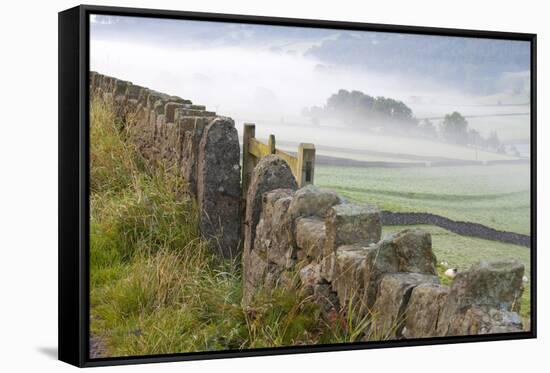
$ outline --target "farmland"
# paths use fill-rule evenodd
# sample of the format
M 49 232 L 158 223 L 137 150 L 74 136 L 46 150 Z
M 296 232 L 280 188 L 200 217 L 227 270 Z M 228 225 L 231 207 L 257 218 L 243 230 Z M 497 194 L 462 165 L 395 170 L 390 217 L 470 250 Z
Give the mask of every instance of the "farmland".
M 351 200 L 375 204 L 381 209 L 402 212 L 427 212 L 444 216 L 454 220 L 478 223 L 497 229 L 530 235 L 530 170 L 527 164 L 511 165 L 443 167 L 393 168 L 340 167 L 320 165 L 316 166 L 315 181 L 317 185 L 335 190 Z

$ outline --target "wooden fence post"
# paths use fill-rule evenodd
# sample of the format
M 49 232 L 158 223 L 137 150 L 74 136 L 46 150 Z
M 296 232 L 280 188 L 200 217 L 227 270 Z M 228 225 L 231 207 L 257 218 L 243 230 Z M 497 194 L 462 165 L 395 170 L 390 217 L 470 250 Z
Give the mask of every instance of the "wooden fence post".
M 300 188 L 306 185 L 313 184 L 314 180 L 315 156 L 315 148 L 314 144 L 306 143 L 300 143 L 299 145 L 297 157 L 297 183 Z
M 276 146 L 275 137 L 273 134 L 269 135 L 268 144 L 270 154 L 276 154 Z
M 255 138 L 255 124 L 249 123 L 245 123 L 243 130 L 243 137 L 242 160 L 242 196 L 245 204 L 251 174 L 256 164 L 255 157 L 249 153 L 249 142 L 251 138 Z

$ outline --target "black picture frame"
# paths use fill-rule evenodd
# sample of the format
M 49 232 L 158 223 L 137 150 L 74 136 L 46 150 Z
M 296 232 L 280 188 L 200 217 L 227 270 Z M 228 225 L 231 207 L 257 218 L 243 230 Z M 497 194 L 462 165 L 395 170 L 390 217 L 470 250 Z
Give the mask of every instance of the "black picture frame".
M 536 34 L 377 24 L 320 20 L 266 17 L 177 11 L 81 5 L 59 13 L 59 68 L 58 72 L 59 90 L 59 278 L 59 360 L 81 367 L 225 358 L 381 348 L 536 338 L 537 332 L 536 294 L 537 290 L 536 214 L 537 200 L 537 169 L 536 146 L 537 100 L 536 83 L 537 79 Z M 248 350 L 182 353 L 166 355 L 138 356 L 90 359 L 88 355 L 89 347 L 89 265 L 88 261 L 89 249 L 89 156 L 89 14 L 100 14 L 208 21 L 324 28 L 414 34 L 471 37 L 528 41 L 531 46 L 531 264 L 532 271 L 531 298 L 531 330 L 527 332 L 387 341 L 256 349 Z

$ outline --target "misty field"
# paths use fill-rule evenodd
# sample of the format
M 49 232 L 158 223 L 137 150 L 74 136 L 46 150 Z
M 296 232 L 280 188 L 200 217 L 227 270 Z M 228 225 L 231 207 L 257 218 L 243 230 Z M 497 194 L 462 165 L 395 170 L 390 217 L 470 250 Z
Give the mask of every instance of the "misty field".
M 448 160 L 459 161 L 518 161 L 518 157 L 458 144 L 454 144 L 411 136 L 401 135 L 386 135 L 340 126 L 311 126 L 296 118 L 294 122 L 288 123 L 282 123 L 264 118 L 252 117 L 241 118 L 240 121 L 258 123 L 256 137 L 266 140 L 270 133 L 274 133 L 279 141 L 279 147 L 285 150 L 294 151 L 297 145 L 296 138 L 301 142 L 314 143 L 318 150 L 317 154 L 361 161 L 416 162 L 428 163 L 432 161 Z
M 530 170 L 528 164 L 513 165 L 436 167 L 406 168 L 377 168 L 341 167 L 320 165 L 316 166 L 315 183 L 320 186 L 335 190 L 351 200 L 375 204 L 381 209 L 402 212 L 427 212 L 440 215 L 454 220 L 478 223 L 497 229 L 530 235 Z

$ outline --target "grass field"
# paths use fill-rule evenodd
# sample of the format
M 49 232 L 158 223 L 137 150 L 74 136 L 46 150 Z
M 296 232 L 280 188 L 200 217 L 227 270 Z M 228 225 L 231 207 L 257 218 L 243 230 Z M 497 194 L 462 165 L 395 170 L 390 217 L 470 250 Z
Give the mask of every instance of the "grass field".
M 530 172 L 529 165 L 515 165 L 435 167 L 417 168 L 369 168 L 328 166 L 318 165 L 315 170 L 315 184 L 335 190 L 351 200 L 375 204 L 381 209 L 402 212 L 427 212 L 441 215 L 454 220 L 479 223 L 497 229 L 530 235 Z

